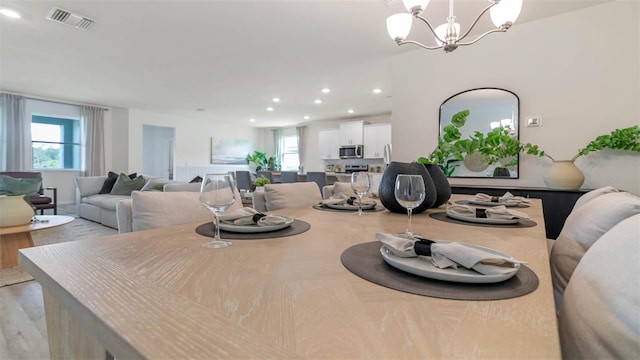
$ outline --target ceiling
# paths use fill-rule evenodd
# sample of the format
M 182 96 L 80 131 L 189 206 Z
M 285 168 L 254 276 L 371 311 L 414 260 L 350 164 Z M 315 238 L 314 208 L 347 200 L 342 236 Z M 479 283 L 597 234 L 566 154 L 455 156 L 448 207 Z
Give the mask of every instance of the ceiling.
M 143 110 L 190 118 L 201 118 L 258 127 L 287 126 L 314 120 L 339 119 L 391 112 L 391 56 L 399 52 L 418 50 L 414 45 L 398 46 L 387 36 L 385 22 L 387 16 L 405 10 L 400 0 L 208 0 L 48 1 L 3 0 L 0 5 L 18 10 L 22 15 L 21 19 L 0 18 L 0 90 L 74 102 Z M 524 0 L 523 10 L 515 25 L 605 2 L 594 0 Z M 95 20 L 95 24 L 86 31 L 45 19 L 53 6 Z M 456 0 L 454 13 L 464 29 L 488 2 L 481 0 Z M 442 0 L 432 0 L 424 15 L 436 25 L 445 22 L 449 2 Z M 409 38 L 430 42 L 422 25 L 415 23 Z M 487 19 L 475 27 L 486 31 L 491 22 Z M 431 56 L 447 56 L 443 50 L 432 52 Z M 327 95 L 320 91 L 325 87 L 332 89 Z M 279 103 L 272 102 L 273 96 L 282 99 Z M 383 90 L 378 94 L 373 94 L 374 87 Z M 323 104 L 314 104 L 315 99 L 321 99 Z

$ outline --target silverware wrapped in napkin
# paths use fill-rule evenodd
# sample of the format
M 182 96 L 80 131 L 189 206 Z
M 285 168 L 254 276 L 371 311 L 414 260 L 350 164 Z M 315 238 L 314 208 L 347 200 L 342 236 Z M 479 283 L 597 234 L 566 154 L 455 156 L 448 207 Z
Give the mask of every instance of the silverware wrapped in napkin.
M 507 220 L 514 219 L 529 219 L 529 215 L 523 212 L 510 209 L 502 205 L 484 209 L 485 208 L 477 208 L 467 205 L 449 205 L 446 209 L 447 214 L 450 214 L 467 217 L 498 219 L 503 219 Z
M 353 205 L 357 206 L 359 202 L 359 199 L 355 197 L 351 197 L 341 192 L 333 195 L 327 199 L 322 200 L 321 204 L 326 205 Z M 363 199 L 362 204 L 364 206 L 370 205 L 374 205 L 377 203 L 373 200 L 367 200 Z
M 477 193 L 474 198 L 475 201 L 488 202 L 500 203 L 501 204 L 515 206 L 523 204 L 529 204 L 530 200 L 526 198 L 519 196 L 515 196 L 509 192 L 507 192 L 501 196 L 492 196 L 482 193 Z
M 285 217 L 277 215 L 270 215 L 264 214 L 250 207 L 244 207 L 228 213 L 221 214 L 219 218 L 221 222 L 234 225 L 252 225 L 263 226 L 280 225 L 285 223 L 289 220 Z
M 376 233 L 376 238 L 394 255 L 400 257 L 417 257 L 418 255 L 431 256 L 431 261 L 433 265 L 439 268 L 457 268 L 459 265 L 485 275 L 500 275 L 510 272 L 518 264 L 525 264 L 525 262 L 473 247 L 469 247 L 462 243 L 452 242 L 436 242 L 432 240 L 424 239 L 420 239 L 404 234 L 396 234 Z

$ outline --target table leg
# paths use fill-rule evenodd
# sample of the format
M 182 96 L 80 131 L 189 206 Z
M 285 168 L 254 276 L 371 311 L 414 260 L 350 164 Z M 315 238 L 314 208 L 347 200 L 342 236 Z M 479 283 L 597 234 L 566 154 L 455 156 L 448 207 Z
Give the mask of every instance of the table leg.
M 26 232 L 0 235 L 0 269 L 14 267 L 18 265 L 18 249 L 24 248 L 33 247 L 34 245 L 31 235 L 28 231 Z
M 92 336 L 83 327 L 67 309 L 63 308 L 57 300 L 43 288 L 43 295 L 50 355 L 50 359 L 100 359 L 102 360 L 111 358 L 103 346 Z

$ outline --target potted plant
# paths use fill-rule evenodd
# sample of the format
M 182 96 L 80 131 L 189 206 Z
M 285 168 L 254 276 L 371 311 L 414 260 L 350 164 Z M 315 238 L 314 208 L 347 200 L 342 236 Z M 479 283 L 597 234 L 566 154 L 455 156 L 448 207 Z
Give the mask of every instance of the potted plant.
M 438 146 L 426 157 L 419 157 L 416 162 L 426 165 L 433 164 L 438 165 L 446 176 L 451 176 L 458 165 L 454 163 L 464 160 L 460 148 L 455 145 L 456 141 L 461 140 L 460 128 L 465 125 L 467 118 L 470 113 L 469 110 L 463 110 L 453 115 L 451 123 L 443 128 L 443 135 L 438 137 Z
M 257 177 L 253 184 L 255 187 L 255 189 L 260 189 L 264 187 L 264 185 L 269 184 L 270 184 L 270 181 L 263 175 L 259 175 L 261 176 Z
M 580 170 L 575 166 L 574 161 L 581 156 L 600 150 L 607 149 L 640 152 L 640 127 L 637 125 L 622 129 L 616 129 L 609 134 L 600 135 L 590 142 L 583 148 L 579 149 L 577 154 L 570 160 L 555 160 L 549 154 L 542 154 L 551 159 L 553 164 L 548 173 L 544 176 L 544 180 L 548 187 L 553 189 L 574 190 L 580 188 L 584 180 L 584 176 Z
M 258 151 L 254 151 L 251 155 L 251 153 L 246 156 L 246 160 L 250 163 L 253 163 L 255 167 L 255 171 L 267 170 L 266 169 L 266 168 L 268 164 L 268 160 L 266 154 L 263 152 Z

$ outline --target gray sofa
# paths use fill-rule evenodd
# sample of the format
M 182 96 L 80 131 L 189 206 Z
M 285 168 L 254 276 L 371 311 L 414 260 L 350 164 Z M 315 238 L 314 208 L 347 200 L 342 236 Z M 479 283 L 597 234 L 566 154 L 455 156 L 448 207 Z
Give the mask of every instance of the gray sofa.
M 122 200 L 130 200 L 131 196 L 127 195 L 98 194 L 108 176 L 76 177 L 75 181 L 76 185 L 76 203 L 77 213 L 79 217 L 87 219 L 118 230 L 118 224 L 116 212 L 117 203 Z M 189 184 L 182 182 L 170 182 L 163 186 L 171 188 L 179 188 L 186 185 L 190 188 L 200 188 L 200 183 Z M 160 179 L 143 175 L 146 185 L 149 181 L 156 180 L 162 180 Z M 172 190 L 176 192 L 181 190 Z

